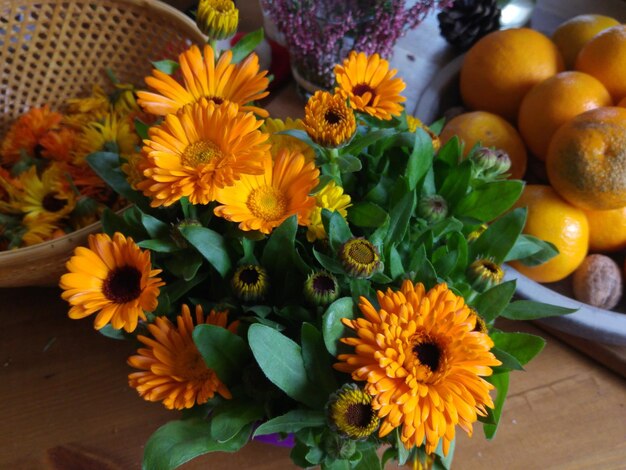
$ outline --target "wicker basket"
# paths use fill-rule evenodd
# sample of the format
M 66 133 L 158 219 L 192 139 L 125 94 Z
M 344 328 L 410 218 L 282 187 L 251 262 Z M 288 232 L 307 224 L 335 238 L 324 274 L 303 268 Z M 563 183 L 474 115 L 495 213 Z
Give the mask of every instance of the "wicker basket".
M 150 61 L 174 58 L 193 43 L 200 44 L 206 40 L 190 18 L 174 8 L 155 0 L 9 0 L 0 0 L 0 138 L 4 136 L 10 125 L 22 114 L 31 108 L 49 104 L 54 110 L 68 98 L 80 96 L 91 91 L 92 85 L 97 84 L 108 90 L 112 86 L 104 71 L 110 68 L 122 82 L 142 86 L 144 77 L 152 70 Z M 93 224 L 66 236 L 33 246 L 0 253 L 0 287 L 55 285 L 75 247 L 84 243 L 88 234 L 100 230 L 100 224 Z

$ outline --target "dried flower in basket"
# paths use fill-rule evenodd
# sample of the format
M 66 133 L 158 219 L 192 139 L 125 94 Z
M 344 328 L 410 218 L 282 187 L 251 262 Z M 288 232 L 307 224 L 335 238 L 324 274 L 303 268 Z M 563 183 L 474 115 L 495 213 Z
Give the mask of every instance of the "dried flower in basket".
M 156 70 L 145 80 L 151 91 L 138 92 L 140 107 L 163 118 L 146 129 L 135 179 L 119 181 L 120 158 L 93 165 L 135 204 L 122 215 L 109 214 L 104 223 L 105 234 L 91 236 L 89 247 L 78 247 L 59 283 L 73 319 L 95 315 L 94 327 L 109 337 L 137 339 L 141 345 L 130 359 L 129 384 L 145 399 L 186 413 L 157 430 L 146 445 L 143 466 L 171 469 L 199 455 L 216 451 L 236 452 L 253 438 L 271 435 L 290 444 L 292 460 L 301 467 L 342 468 L 382 468 L 387 460 L 450 468 L 457 428 L 470 434 L 481 423 L 487 437 L 493 437 L 501 415 L 510 372 L 520 368 L 543 348 L 543 340 L 527 334 L 499 331 L 496 318 L 524 319 L 570 312 L 566 309 L 513 299 L 515 281 L 503 281 L 501 264 L 514 258 L 537 264 L 555 254 L 548 243 L 522 234 L 526 209 L 512 209 L 524 183 L 507 178 L 507 161 L 497 163 L 488 149 L 475 148 L 466 159 L 456 137 L 442 147 L 437 136 L 442 122 L 426 126 L 402 107 L 404 82 L 382 57 L 355 51 L 334 68 L 336 89 L 316 92 L 304 107 L 304 119 L 274 119 L 255 101 L 267 95 L 268 81 L 252 50 L 260 37 L 253 34 L 219 55 L 210 47 L 193 47 L 179 56 L 179 76 Z
M 33 245 L 62 236 L 97 221 L 106 208 L 119 209 L 126 204 L 97 174 L 88 164 L 87 156 L 99 152 L 113 152 L 129 163 L 138 159 L 139 136 L 135 131 L 135 119 L 150 122 L 151 118 L 138 107 L 132 85 L 116 83 L 114 92 L 108 96 L 101 88 L 94 86 L 91 96 L 68 98 L 61 113 L 46 106 L 30 109 L 16 120 L 4 137 L 0 146 L 0 218 L 2 225 L 0 232 L 0 248 L 11 249 Z

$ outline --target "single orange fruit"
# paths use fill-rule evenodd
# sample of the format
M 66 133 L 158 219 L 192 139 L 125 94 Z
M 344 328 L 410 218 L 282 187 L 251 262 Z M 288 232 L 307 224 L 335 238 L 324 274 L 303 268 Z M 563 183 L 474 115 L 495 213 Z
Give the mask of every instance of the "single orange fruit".
M 554 32 L 551 38 L 558 48 L 562 55 L 567 69 L 573 69 L 575 64 L 576 58 L 579 52 L 585 44 L 601 31 L 620 24 L 616 19 L 607 16 L 595 14 L 585 14 L 576 16 L 560 24 Z
M 470 150 L 478 143 L 485 147 L 492 147 L 503 150 L 508 154 L 511 161 L 511 178 L 521 179 L 526 171 L 527 159 L 527 153 L 521 137 L 515 128 L 500 116 L 486 111 L 475 111 L 458 115 L 445 124 L 440 135 L 442 146 L 455 135 L 464 143 L 463 156 L 467 156 Z
M 555 282 L 563 279 L 575 271 L 585 258 L 588 249 L 589 233 L 588 223 L 584 212 L 565 201 L 548 185 L 527 185 L 514 207 L 527 207 L 527 217 L 524 233 L 531 235 L 552 243 L 558 248 L 559 254 L 541 265 L 535 266 L 527 266 L 518 261 L 510 262 L 511 266 L 524 275 L 537 282 Z
M 546 169 L 549 182 L 560 195 L 571 203 L 585 210 L 607 210 L 618 209 L 626 206 L 626 108 L 614 107 L 601 107 L 582 113 L 561 126 L 554 135 L 549 145 L 546 162 Z
M 619 102 L 626 94 L 626 25 L 618 25 L 607 29 L 594 36 L 581 50 L 576 58 L 575 69 L 594 76 L 605 85 L 615 102 Z
M 563 61 L 557 48 L 549 38 L 534 30 L 527 28 L 519 28 L 495 31 L 485 36 L 475 43 L 465 56 L 460 73 L 460 90 L 463 101 L 467 107 L 477 110 L 483 110 L 499 114 L 512 122 L 516 119 L 520 104 L 524 96 L 534 85 L 563 70 Z
M 581 72 L 573 71 L 566 71 L 549 78 L 534 86 L 525 96 L 522 101 L 518 117 L 518 129 L 530 151 L 541 160 L 545 160 L 550 139 L 560 126 L 577 115 L 594 108 L 612 105 L 612 100 L 604 85 L 592 76 Z
M 605 211 L 585 211 L 589 225 L 589 250 L 593 252 L 614 252 L 626 248 L 626 207 Z

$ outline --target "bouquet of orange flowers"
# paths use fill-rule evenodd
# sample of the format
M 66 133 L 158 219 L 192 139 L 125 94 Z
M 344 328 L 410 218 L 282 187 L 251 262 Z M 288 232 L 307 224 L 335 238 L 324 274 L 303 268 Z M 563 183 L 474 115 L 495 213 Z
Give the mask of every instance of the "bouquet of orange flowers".
M 194 46 L 146 78 L 149 90 L 137 92 L 139 107 L 160 117 L 152 126 L 137 126 L 144 138 L 139 158 L 126 161 L 115 151 L 95 152 L 86 159 L 99 175 L 134 205 L 122 214 L 107 213 L 102 234 L 91 235 L 88 247 L 78 247 L 59 283 L 73 319 L 95 316 L 94 327 L 105 335 L 138 342 L 137 353 L 129 358 L 129 384 L 145 399 L 185 413 L 155 432 L 145 447 L 144 469 L 172 469 L 198 455 L 215 451 L 235 452 L 252 439 L 268 436 L 290 443 L 293 462 L 303 467 L 380 469 L 389 459 L 446 469 L 450 466 L 457 427 L 469 433 L 479 421 L 489 439 L 495 434 L 512 370 L 519 369 L 543 348 L 543 339 L 527 334 L 500 331 L 494 323 L 498 317 L 526 320 L 570 311 L 529 301 L 512 301 L 516 281 L 503 282 L 502 263 L 514 259 L 537 264 L 555 254 L 552 245 L 522 234 L 526 209 L 511 209 L 523 189 L 522 181 L 507 179 L 508 157 L 491 149 L 477 147 L 464 159 L 458 138 L 441 147 L 437 135 L 441 122 L 428 127 L 404 111 L 403 81 L 382 57 L 353 52 L 335 68 L 336 88 L 315 93 L 306 104 L 303 119 L 272 119 L 258 101 L 267 96 L 268 79 L 252 50 L 262 37 L 257 31 L 221 53 L 210 45 Z M 208 33 L 232 28 L 233 20 L 216 1 L 204 0 L 199 15 Z

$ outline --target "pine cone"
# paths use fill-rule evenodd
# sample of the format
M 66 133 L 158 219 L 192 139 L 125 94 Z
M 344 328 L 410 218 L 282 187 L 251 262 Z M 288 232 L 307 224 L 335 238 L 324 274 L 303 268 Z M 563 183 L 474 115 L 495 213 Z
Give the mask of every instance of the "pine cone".
M 500 26 L 500 10 L 497 5 L 497 0 L 455 0 L 451 6 L 441 11 L 437 16 L 441 35 L 453 46 L 463 51 L 467 50 L 479 39 L 490 32 L 497 30 Z

